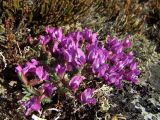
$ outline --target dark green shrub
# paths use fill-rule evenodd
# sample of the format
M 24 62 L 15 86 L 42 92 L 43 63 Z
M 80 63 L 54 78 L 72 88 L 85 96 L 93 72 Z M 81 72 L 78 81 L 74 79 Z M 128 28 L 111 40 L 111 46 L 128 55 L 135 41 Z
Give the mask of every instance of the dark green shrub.
M 10 21 L 11 23 L 11 25 L 10 26 L 6 26 L 7 28 L 9 27 L 14 32 L 19 31 L 20 27 L 21 28 L 27 27 L 31 29 L 31 33 L 34 34 L 36 34 L 40 32 L 41 28 L 44 25 L 49 25 L 58 26 L 62 25 L 69 24 L 76 22 L 83 16 L 87 14 L 87 10 L 94 4 L 92 3 L 98 3 L 99 0 L 53 0 L 24 0 L 26 1 L 20 0 L 5 0 L 2 2 L 3 8 L 3 17 L 4 22 L 6 21 Z

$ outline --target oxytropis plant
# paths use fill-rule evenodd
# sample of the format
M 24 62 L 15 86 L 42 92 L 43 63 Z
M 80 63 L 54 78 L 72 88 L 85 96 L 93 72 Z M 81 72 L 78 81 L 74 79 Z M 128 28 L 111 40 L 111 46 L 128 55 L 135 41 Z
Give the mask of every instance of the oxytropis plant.
M 89 29 L 84 29 L 80 32 L 79 30 L 65 34 L 61 28 L 45 27 L 45 35 L 40 35 L 39 42 L 42 47 L 42 51 L 46 53 L 47 56 L 50 56 L 51 61 L 47 62 L 42 62 L 32 59 L 23 66 L 18 65 L 16 68 L 16 71 L 25 85 L 32 87 L 30 98 L 22 103 L 25 108 L 25 114 L 30 115 L 34 111 L 40 112 L 42 104 L 46 98 L 53 98 L 55 94 L 63 94 L 69 95 L 73 97 L 83 104 L 96 104 L 96 98 L 94 98 L 94 91 L 101 86 L 97 83 L 105 84 L 118 88 L 122 86 L 124 80 L 136 84 L 138 83 L 138 76 L 140 72 L 137 67 L 137 63 L 134 59 L 133 51 L 130 51 L 131 43 L 128 36 L 122 40 L 115 38 L 108 37 L 105 41 L 98 41 L 96 32 L 95 34 Z M 69 92 L 71 94 L 65 94 Z

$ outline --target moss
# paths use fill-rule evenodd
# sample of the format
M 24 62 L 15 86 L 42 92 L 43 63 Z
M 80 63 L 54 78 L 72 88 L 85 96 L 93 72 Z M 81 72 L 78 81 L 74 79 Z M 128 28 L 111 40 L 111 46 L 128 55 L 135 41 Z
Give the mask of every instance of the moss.
M 149 78 L 150 72 L 149 70 L 150 66 L 151 66 L 159 61 L 160 57 L 160 53 L 159 55 L 155 50 L 156 48 L 156 44 L 150 41 L 143 35 L 139 34 L 135 34 L 131 39 L 133 43 L 133 47 L 132 50 L 134 51 L 136 59 L 137 59 L 139 63 L 139 67 L 142 73 L 141 74 L 141 78 L 146 79 L 148 76 Z

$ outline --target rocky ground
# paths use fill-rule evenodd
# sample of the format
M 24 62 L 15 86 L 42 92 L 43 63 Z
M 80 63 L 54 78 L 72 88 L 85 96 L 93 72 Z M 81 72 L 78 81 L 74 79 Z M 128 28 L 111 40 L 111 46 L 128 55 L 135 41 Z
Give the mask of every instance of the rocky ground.
M 140 84 L 136 85 L 124 84 L 124 85 L 123 89 L 117 90 L 113 90 L 109 96 L 109 101 L 111 105 L 107 113 L 111 116 L 113 117 L 110 117 L 114 120 L 114 116 L 119 119 L 136 120 L 159 120 L 160 118 L 160 89 L 159 85 L 160 81 L 160 64 L 158 63 L 157 63 L 150 66 L 148 74 L 149 74 L 147 79 L 141 79 L 141 80 Z M 1 103 L 0 108 L 0 119 L 9 120 L 15 120 L 20 119 L 24 120 L 26 119 L 23 115 L 22 109 L 19 109 L 19 105 L 18 102 L 22 97 L 23 96 L 21 92 L 21 82 L 17 80 L 16 74 L 14 73 L 14 69 L 11 69 L 7 68 L 1 72 L 0 85 L 0 99 Z M 105 118 L 105 114 L 101 113 L 100 117 L 96 117 L 99 118 Z M 94 113 L 94 108 L 93 111 Z M 93 116 L 92 119 L 94 118 Z

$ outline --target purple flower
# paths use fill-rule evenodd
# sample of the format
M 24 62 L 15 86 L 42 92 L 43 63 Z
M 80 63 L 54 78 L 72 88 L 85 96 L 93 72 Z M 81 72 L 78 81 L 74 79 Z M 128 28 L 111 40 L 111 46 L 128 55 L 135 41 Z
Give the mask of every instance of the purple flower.
M 100 61 L 100 64 L 104 64 L 106 61 L 108 57 L 108 52 L 106 50 L 102 49 L 98 50 L 98 59 L 100 59 L 99 63 Z
M 109 85 L 113 85 L 117 87 L 120 87 L 121 86 L 122 76 L 121 74 L 116 73 L 112 73 L 110 74 L 109 74 L 107 82 Z
M 25 65 L 25 67 L 17 66 L 16 68 L 16 72 L 21 75 L 23 72 L 24 77 L 26 77 L 33 76 L 31 77 L 35 76 L 33 77 L 38 77 L 38 78 L 40 81 L 47 80 L 49 75 L 48 74 L 44 69 L 43 66 L 40 66 L 38 65 L 39 63 L 37 60 L 33 59 L 29 62 L 29 60 Z
M 133 51 L 130 51 L 128 54 L 128 56 L 132 56 L 132 58 L 134 54 Z
M 113 54 L 110 56 L 110 60 L 114 62 L 115 63 L 119 61 L 123 58 L 124 58 L 124 54 L 122 53 L 118 54 Z
M 57 88 L 51 83 L 43 83 L 45 84 L 41 84 L 43 85 L 41 86 L 44 91 L 44 94 L 47 96 L 51 96 Z
M 75 39 L 74 39 L 77 47 L 79 47 L 79 43 L 84 41 L 81 40 L 83 40 L 83 36 L 81 32 L 79 31 L 78 30 L 75 34 Z
M 31 62 L 28 61 L 22 71 L 23 71 L 24 75 L 25 74 L 29 72 L 35 72 L 36 67 L 39 63 L 37 60 L 33 59 L 31 59 Z
M 122 58 L 122 60 L 125 64 L 126 66 L 132 63 L 133 61 L 133 56 L 130 55 L 126 55 L 126 56 Z
M 38 97 L 35 96 L 33 97 L 29 100 L 26 102 L 22 104 L 25 108 L 25 115 L 27 116 L 31 114 L 31 112 L 35 111 L 40 112 L 41 106 L 41 104 L 38 98 Z
M 132 83 L 133 83 L 137 84 L 138 82 L 138 76 L 136 76 L 140 74 L 140 71 L 138 70 L 136 71 L 132 71 L 128 72 L 125 76 L 125 79 L 131 82 Z
M 31 63 L 34 65 L 38 65 L 39 63 L 40 62 L 35 59 L 31 59 Z
M 67 36 L 67 38 L 71 39 L 74 43 L 76 47 L 79 47 L 80 43 L 82 43 L 84 39 L 83 38 L 82 31 L 81 33 L 78 29 L 77 31 L 69 33 Z
M 79 88 L 80 83 L 85 79 L 85 77 L 78 74 L 78 75 L 73 76 L 70 81 L 69 83 L 69 87 L 75 91 Z
M 102 77 L 106 74 L 105 73 L 109 68 L 110 67 L 106 64 L 103 64 L 99 67 L 97 73 L 98 71 L 98 76 L 101 77 Z
M 43 81 L 43 80 L 47 80 L 48 78 L 48 74 L 43 68 L 43 66 L 38 66 L 40 67 L 37 67 L 35 72 L 39 79 Z
M 112 48 L 110 47 L 115 46 L 119 45 L 119 43 L 117 39 L 118 38 L 114 38 L 108 37 L 108 38 L 106 42 L 107 42 L 106 48 L 107 46 L 107 49 Z
M 66 71 L 66 67 L 59 64 L 58 64 L 56 68 L 55 69 L 56 72 L 60 78 L 64 78 L 63 77 Z
M 53 54 L 56 50 L 58 51 L 59 50 L 58 45 L 59 47 L 59 42 L 55 41 L 52 49 Z
M 133 83 L 137 84 L 138 82 L 138 75 L 140 74 L 140 70 L 138 70 L 137 66 L 137 62 L 132 62 L 129 67 L 130 67 L 130 70 L 127 70 L 125 73 L 124 79 L 125 79 Z
M 36 68 L 36 65 L 32 64 L 31 62 L 27 62 L 24 68 L 23 69 L 23 73 L 25 74 L 29 72 L 34 72 Z
M 108 73 L 112 73 L 117 72 L 118 68 L 116 65 L 114 65 L 110 67 L 108 71 Z
M 91 66 L 92 68 L 93 73 L 98 73 L 95 71 L 100 71 L 100 67 L 99 69 L 100 65 L 102 67 L 103 66 L 102 70 L 104 67 L 105 69 L 104 64 L 106 61 L 108 57 L 108 53 L 105 49 L 104 51 L 104 48 L 99 49 L 101 48 L 99 48 L 97 51 L 93 51 L 96 53 L 92 54 L 92 57 L 90 53 L 89 55 L 90 59 L 89 57 L 90 60 L 89 61 L 93 60 L 91 61 L 93 61 Z
M 82 33 L 84 38 L 85 38 L 88 43 L 93 44 L 97 44 L 97 34 L 95 33 L 91 33 L 93 32 L 89 29 L 85 28 Z
M 120 44 L 114 45 L 112 47 L 112 51 L 117 54 L 118 54 L 123 52 L 123 48 L 125 48 L 121 45 L 123 44 L 118 43 Z
M 115 66 L 116 66 L 118 70 L 120 70 L 124 69 L 124 68 L 127 64 L 128 61 L 127 60 L 125 61 L 120 61 L 116 63 L 115 62 Z
M 75 51 L 74 58 L 74 63 L 76 67 L 80 67 L 84 65 L 86 61 L 86 57 L 83 51 L 79 48 L 78 47 Z
M 39 39 L 39 42 L 43 45 L 45 45 L 49 43 L 51 39 L 52 38 L 48 35 L 44 36 L 41 35 Z
M 80 96 L 80 100 L 84 103 L 89 104 L 96 104 L 96 100 L 97 99 L 93 98 L 92 99 L 93 93 L 95 90 L 90 88 L 88 88 L 83 91 L 85 92 L 82 92 Z
M 58 28 L 56 29 L 54 29 L 51 36 L 53 37 L 51 38 L 58 40 L 60 42 L 61 41 L 63 37 L 63 33 L 62 29 Z
M 61 42 L 60 43 L 61 47 L 64 49 L 75 49 L 76 48 L 76 44 L 73 38 L 73 37 L 70 36 L 68 37 L 63 38 Z
M 22 70 L 23 70 L 21 66 L 19 65 L 15 68 L 15 72 L 18 72 L 16 73 L 22 74 Z
M 130 36 L 127 36 L 122 42 L 123 46 L 126 47 L 131 47 L 132 45 L 132 44 L 129 40 Z
M 70 50 L 63 49 L 62 52 L 64 57 L 64 61 L 65 60 L 68 62 L 72 62 L 73 56 L 73 51 L 68 51 Z
M 27 62 L 24 68 L 21 68 L 23 67 L 19 65 L 17 66 L 15 71 L 19 73 L 20 74 L 22 74 L 23 72 L 24 76 L 27 72 L 29 72 L 37 67 L 35 66 L 38 65 L 39 62 L 37 60 L 33 59 L 32 58 L 31 62 Z
M 54 28 L 48 26 L 45 28 L 45 32 L 50 35 L 53 33 L 54 29 Z
M 94 45 L 92 45 L 88 47 L 88 55 L 87 60 L 92 62 L 93 60 L 97 59 L 98 55 L 98 48 Z
M 130 69 L 132 70 L 136 70 L 137 68 L 137 63 L 136 62 L 132 62 L 130 65 Z
M 94 60 L 91 66 L 93 74 L 94 73 L 96 73 L 96 72 L 100 66 L 101 64 L 100 63 L 100 59 L 98 58 Z

